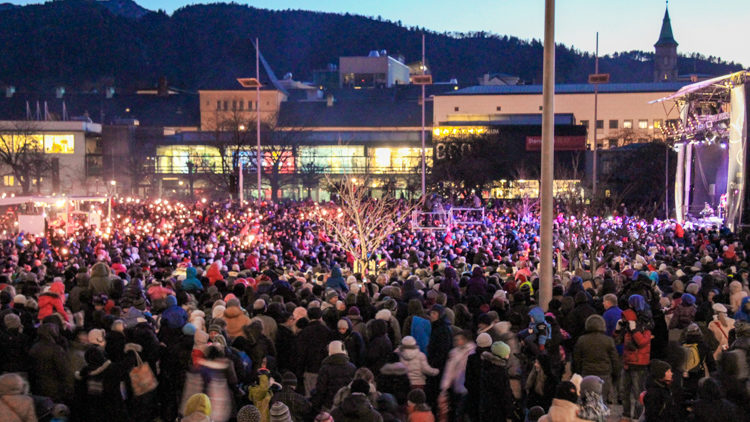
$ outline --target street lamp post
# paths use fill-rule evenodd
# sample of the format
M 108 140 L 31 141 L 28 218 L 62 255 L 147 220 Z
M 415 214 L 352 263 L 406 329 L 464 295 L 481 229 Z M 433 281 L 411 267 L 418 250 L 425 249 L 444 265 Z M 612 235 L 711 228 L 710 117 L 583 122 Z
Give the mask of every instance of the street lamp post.
M 553 219 L 554 143 L 554 119 L 555 55 L 554 32 L 555 0 L 545 0 L 545 21 L 544 44 L 543 77 L 543 106 L 542 131 L 541 182 L 541 189 L 540 193 L 541 205 L 540 279 L 539 288 L 539 304 L 545 311 L 552 296 L 553 266 L 553 242 L 552 231 Z
M 256 86 L 256 127 L 257 149 L 257 182 L 258 200 L 260 203 L 262 190 L 261 183 L 262 161 L 261 145 L 260 104 L 260 90 L 259 67 L 259 41 L 257 36 L 255 41 L 256 53 L 256 79 L 258 82 Z
M 422 83 L 421 90 L 422 101 L 421 104 L 421 174 L 421 194 L 424 201 L 426 194 L 426 167 L 425 134 L 425 85 Z M 425 61 L 425 35 L 422 33 L 422 60 L 421 64 L 422 70 L 422 74 L 424 74 L 426 70 Z

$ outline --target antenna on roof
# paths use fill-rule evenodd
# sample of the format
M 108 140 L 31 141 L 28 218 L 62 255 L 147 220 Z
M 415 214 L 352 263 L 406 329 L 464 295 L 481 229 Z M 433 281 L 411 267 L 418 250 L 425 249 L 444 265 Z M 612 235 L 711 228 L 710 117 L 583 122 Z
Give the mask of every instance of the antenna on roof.
M 47 101 L 44 101 L 44 121 L 48 121 L 51 120 L 48 108 L 48 104 Z
M 62 101 L 62 119 L 63 121 L 67 121 L 68 119 L 67 110 L 66 106 L 65 101 Z
M 41 114 L 39 101 L 37 99 L 36 104 L 36 113 L 35 120 L 39 121 L 40 119 L 41 121 Z
M 31 120 L 31 112 L 30 105 L 28 100 L 26 100 L 26 121 Z

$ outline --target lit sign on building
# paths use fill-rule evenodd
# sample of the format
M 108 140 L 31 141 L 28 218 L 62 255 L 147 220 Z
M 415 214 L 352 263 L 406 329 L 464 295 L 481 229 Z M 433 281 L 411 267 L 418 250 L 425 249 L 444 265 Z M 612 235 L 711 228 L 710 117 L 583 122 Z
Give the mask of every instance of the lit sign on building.
M 584 151 L 586 148 L 586 136 L 554 136 L 554 151 Z M 542 140 L 541 136 L 526 136 L 526 151 L 541 151 Z
M 487 134 L 495 134 L 499 133 L 498 129 L 484 126 L 441 126 L 433 129 L 433 140 L 465 139 L 469 139 L 475 136 L 479 136 Z

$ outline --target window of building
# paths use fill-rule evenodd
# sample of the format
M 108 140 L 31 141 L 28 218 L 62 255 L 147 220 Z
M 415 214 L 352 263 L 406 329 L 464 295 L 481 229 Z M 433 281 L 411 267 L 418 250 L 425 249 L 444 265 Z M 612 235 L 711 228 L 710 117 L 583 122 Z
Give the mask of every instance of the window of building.
M 74 154 L 74 134 L 60 134 L 58 135 L 44 135 L 44 147 L 45 153 L 52 154 Z
M 6 186 L 14 186 L 15 184 L 15 177 L 12 175 L 7 175 L 3 176 L 3 185 Z
M 223 110 L 226 111 L 228 110 L 228 101 L 226 100 L 224 101 L 223 102 Z
M 457 111 L 455 112 L 459 111 L 459 107 L 457 106 L 455 106 L 454 109 L 454 111 Z
M 609 129 L 618 129 L 618 125 L 619 121 L 615 119 L 616 120 L 609 120 Z
M 654 129 L 661 129 L 663 126 L 663 120 L 661 119 L 654 119 L 653 124 Z
M 648 120 L 639 120 L 638 123 L 639 129 L 648 129 Z
M 618 140 L 616 139 L 610 139 L 608 140 L 609 146 L 608 144 L 609 148 L 616 148 L 618 145 Z
M 501 106 L 497 106 L 496 109 L 496 111 L 501 111 L 502 109 L 502 107 Z
M 216 110 L 221 110 L 221 101 L 219 100 L 217 100 L 216 106 Z
M 240 111 L 244 110 L 244 100 L 240 100 L 239 103 L 239 109 Z
M 539 111 L 542 111 L 543 110 L 543 106 L 540 105 L 539 107 Z
M 631 120 L 624 120 L 623 123 L 623 128 L 626 129 L 632 129 L 633 125 L 633 121 Z
M 238 101 L 234 100 L 232 102 L 232 110 L 235 111 L 237 110 L 237 102 Z
M 603 120 L 597 120 L 596 123 L 596 129 L 603 129 L 604 127 Z
M 581 120 L 580 122 L 580 126 L 581 125 L 587 128 L 589 127 L 589 121 L 587 120 Z

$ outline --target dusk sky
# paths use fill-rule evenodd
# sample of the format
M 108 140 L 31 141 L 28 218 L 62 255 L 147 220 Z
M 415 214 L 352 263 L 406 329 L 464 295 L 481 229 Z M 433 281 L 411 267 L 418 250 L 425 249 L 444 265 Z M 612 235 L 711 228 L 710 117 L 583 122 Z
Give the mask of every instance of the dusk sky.
M 265 0 L 247 1 L 237 0 L 236 2 L 262 8 L 275 9 L 298 9 L 377 16 L 394 21 L 401 20 L 404 25 L 425 27 L 437 31 L 485 31 L 527 39 L 543 37 L 544 0 L 464 0 L 460 1 L 434 0 Z M 653 51 L 653 45 L 657 40 L 666 3 L 658 0 L 557 0 L 556 29 L 556 42 L 593 52 L 595 48 L 595 32 L 600 32 L 600 53 L 605 54 L 620 51 L 636 50 Z M 746 44 L 750 38 L 750 3 L 746 0 L 673 0 L 668 6 L 675 38 L 679 44 L 678 52 L 682 54 L 698 52 L 706 56 L 716 56 L 750 66 L 750 49 Z M 135 0 L 142 6 L 152 10 L 163 9 L 169 13 L 192 2 L 181 0 Z M 40 1 L 10 0 L 16 4 L 42 3 Z

